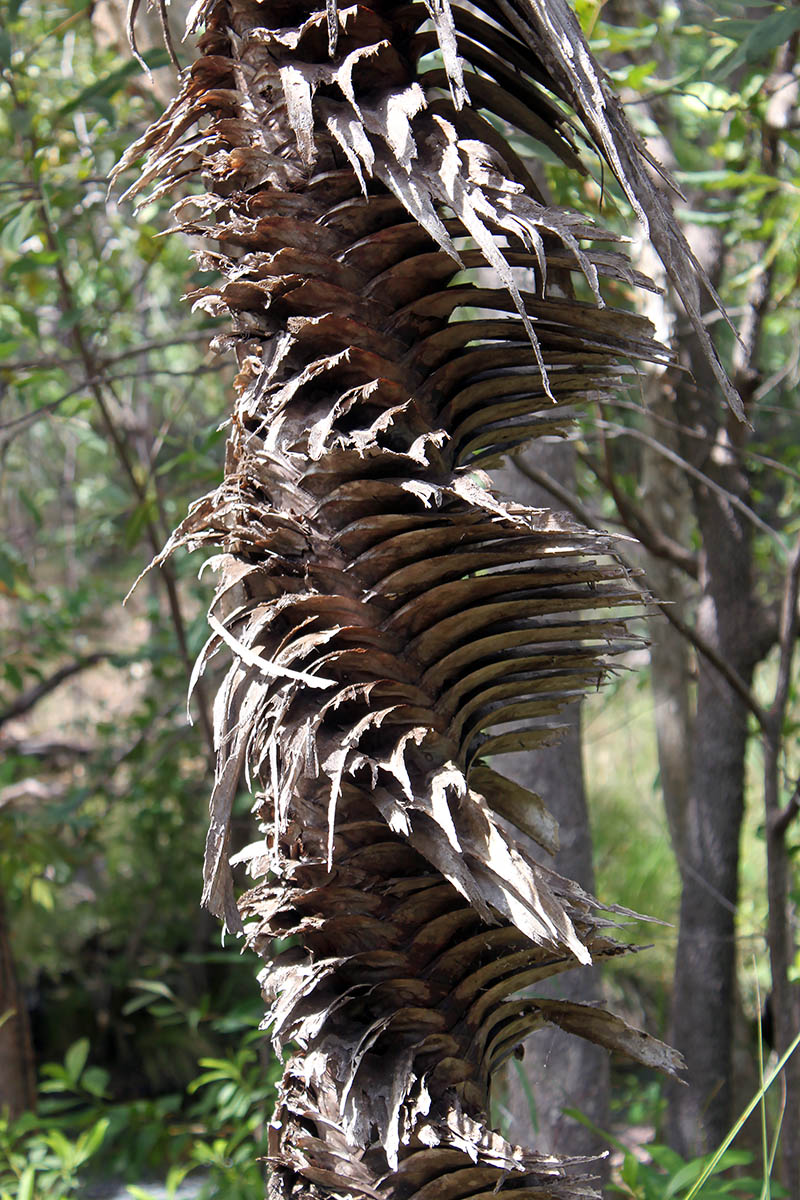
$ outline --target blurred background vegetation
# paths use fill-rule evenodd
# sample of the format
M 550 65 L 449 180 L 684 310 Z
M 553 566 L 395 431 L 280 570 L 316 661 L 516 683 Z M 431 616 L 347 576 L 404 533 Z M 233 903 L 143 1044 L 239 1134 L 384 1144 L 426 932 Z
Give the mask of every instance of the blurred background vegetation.
M 106 193 L 108 172 L 126 147 L 158 113 L 172 86 L 163 49 L 147 50 L 155 89 L 124 49 L 118 13 L 72 0 L 0 0 L 0 263 L 0 622 L 3 632 L 0 705 L 0 1197 L 61 1199 L 120 1190 L 144 1198 L 153 1179 L 176 1191 L 187 1174 L 220 1200 L 261 1195 L 264 1130 L 278 1069 L 257 1026 L 262 1012 L 253 966 L 198 908 L 210 774 L 209 715 L 214 678 L 200 681 L 188 722 L 185 697 L 191 666 L 206 637 L 207 586 L 196 578 L 202 556 L 184 556 L 147 575 L 123 608 L 122 599 L 192 502 L 220 480 L 232 365 L 206 347 L 225 328 L 177 301 L 208 278 L 190 266 L 184 241 L 160 235 L 169 225 L 168 203 L 148 203 L 137 215 Z M 746 448 L 748 526 L 758 599 L 777 619 L 799 527 L 800 441 L 798 437 L 800 178 L 796 52 L 799 10 L 789 5 L 617 4 L 578 0 L 578 16 L 645 136 L 666 138 L 688 228 L 714 233 L 722 296 L 739 330 L 754 311 L 753 288 L 761 287 L 756 344 L 745 362 L 724 322 L 712 327 L 723 357 L 746 391 L 753 431 Z M 654 947 L 609 968 L 603 984 L 618 1012 L 664 1037 L 669 1030 L 682 876 L 664 807 L 650 658 L 647 653 L 583 706 L 583 750 L 598 895 L 669 923 L 631 929 L 631 939 Z M 747 720 L 741 860 L 734 904 L 737 977 L 732 1055 L 736 1112 L 758 1084 L 758 1021 L 771 989 L 761 734 L 753 714 Z M 590 415 L 577 434 L 577 503 L 597 520 L 642 535 L 629 514 L 647 512 L 648 437 L 686 489 L 686 458 L 670 446 L 670 414 L 642 422 L 639 384 L 614 412 Z M 660 1084 L 615 1066 L 609 1120 L 619 1141 L 612 1187 L 632 1197 L 684 1196 L 700 1169 L 666 1148 Z M 800 900 L 796 806 L 798 700 L 795 670 L 780 717 L 780 780 L 789 915 Z M 632 217 L 600 171 L 578 180 L 554 163 L 541 168 L 553 197 L 637 235 Z M 702 1195 L 761 1196 L 765 1185 L 756 1139 Z M 689 516 L 666 517 L 651 506 L 648 523 L 699 558 L 706 534 Z M 753 663 L 747 686 L 758 704 L 772 703 L 781 647 L 773 641 Z M 658 589 L 696 630 L 703 580 Z M 694 706 L 699 655 L 688 642 L 687 695 Z M 238 807 L 239 844 L 249 841 L 247 795 Z M 786 976 L 796 998 L 800 961 L 792 948 Z

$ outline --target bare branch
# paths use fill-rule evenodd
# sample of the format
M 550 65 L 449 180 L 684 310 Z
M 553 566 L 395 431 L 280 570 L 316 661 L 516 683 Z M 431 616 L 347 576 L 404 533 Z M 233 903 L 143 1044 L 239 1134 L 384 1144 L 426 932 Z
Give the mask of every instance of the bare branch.
M 783 838 L 793 820 L 800 812 L 800 780 L 798 780 L 792 795 L 784 808 L 774 815 L 769 822 L 771 834 L 777 839 Z
M 178 331 L 170 339 L 160 339 L 143 342 L 134 347 L 112 354 L 95 353 L 95 360 L 100 366 L 105 367 L 131 357 L 149 353 L 154 350 L 169 349 L 179 345 L 205 341 L 213 334 L 215 326 L 208 326 L 182 334 Z M 66 367 L 82 363 L 82 358 L 77 355 L 67 358 L 56 356 L 23 360 L 9 360 L 2 363 L 2 372 L 9 372 Z
M 103 372 L 93 377 L 84 379 L 55 400 L 9 421 L 0 423 L 0 446 L 7 445 L 13 438 L 22 434 L 31 426 L 44 417 L 52 414 L 68 399 L 85 391 L 91 391 L 99 384 L 109 384 L 130 379 L 139 379 L 160 376 L 167 376 L 177 378 L 193 377 L 225 369 L 225 363 L 205 364 L 197 368 L 182 371 L 154 368 L 138 372 L 124 372 L 111 375 Z
M 508 461 L 523 475 L 561 501 L 566 509 L 575 515 L 589 528 L 597 528 L 603 521 L 602 515 L 586 508 L 569 490 L 563 488 L 549 475 L 533 467 L 519 454 L 513 454 Z
M 28 801 L 38 804 L 45 803 L 61 798 L 64 791 L 63 787 L 56 782 L 45 783 L 41 780 L 34 778 L 28 778 L 17 783 L 7 785 L 0 789 L 0 810 Z
M 768 536 L 775 544 L 784 559 L 787 554 L 787 548 L 779 533 L 759 517 L 757 513 L 738 496 L 715 481 L 706 473 L 695 467 L 679 454 L 644 432 L 616 422 L 598 419 L 595 423 L 598 427 L 619 436 L 628 436 L 647 445 L 668 460 L 679 466 L 683 471 L 697 479 L 704 485 L 742 513 L 756 527 Z
M 109 657 L 110 651 L 99 651 L 81 657 L 64 665 L 47 678 L 19 696 L 15 702 L 0 712 L 0 728 L 10 720 L 23 716 L 43 699 L 68 679 L 90 668 Z
M 4 754 L 11 752 L 21 756 L 43 759 L 68 759 L 88 757 L 96 753 L 97 745 L 90 743 L 73 742 L 51 737 L 34 737 L 12 738 L 4 735 L 0 742 Z
M 124 474 L 128 479 L 133 493 L 142 504 L 148 500 L 147 481 L 140 480 L 128 440 L 109 407 L 108 396 L 119 402 L 113 388 L 98 365 L 91 342 L 78 323 L 70 326 L 70 337 L 90 383 L 89 387 Z M 54 267 L 64 313 L 71 313 L 78 310 L 71 285 L 66 273 L 61 250 L 50 212 L 38 181 L 31 180 L 36 192 L 41 222 L 46 242 L 55 257 Z M 180 654 L 188 676 L 192 675 L 193 664 L 187 641 L 186 628 L 175 576 L 170 564 L 163 564 L 162 573 L 170 614 Z M 214 737 L 204 680 L 199 680 L 196 687 L 200 720 L 210 761 L 215 758 Z M 159 555 L 165 538 L 153 518 L 147 515 L 144 525 L 153 555 Z M 131 0 L 132 20 L 139 0 Z M 29 134 L 35 150 L 36 144 L 34 136 Z
M 623 494 L 617 483 L 613 467 L 610 443 L 601 433 L 606 462 L 605 472 L 587 456 L 582 456 L 584 462 L 611 494 L 623 523 L 644 547 L 654 555 L 671 563 L 694 579 L 699 577 L 699 560 L 697 555 L 667 535 L 652 524 L 641 508 Z

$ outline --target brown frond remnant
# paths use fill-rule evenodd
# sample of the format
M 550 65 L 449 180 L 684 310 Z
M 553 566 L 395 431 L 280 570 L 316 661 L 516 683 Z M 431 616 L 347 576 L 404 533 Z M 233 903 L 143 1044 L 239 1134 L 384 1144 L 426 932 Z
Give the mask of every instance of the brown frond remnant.
M 620 953 L 594 900 L 544 864 L 558 834 L 542 800 L 497 773 L 499 755 L 553 740 L 559 708 L 599 682 L 606 664 L 633 643 L 619 610 L 639 600 L 604 535 L 584 529 L 568 516 L 506 502 L 493 493 L 484 469 L 536 436 L 561 432 L 573 406 L 611 395 L 640 360 L 666 361 L 644 318 L 603 304 L 599 281 L 605 276 L 617 297 L 647 283 L 613 247 L 613 236 L 573 213 L 546 205 L 509 139 L 522 132 L 579 172 L 578 117 L 615 170 L 640 152 L 600 115 L 590 124 L 584 90 L 593 68 L 572 22 L 570 47 L 563 44 L 564 5 L 487 0 L 463 9 L 445 1 L 307 6 L 295 0 L 199 0 L 189 24 L 206 28 L 179 97 L 122 164 L 148 159 L 131 192 L 171 193 L 185 178 L 202 179 L 206 190 L 177 202 L 179 229 L 219 244 L 199 258 L 220 280 L 191 294 L 195 304 L 230 317 L 233 330 L 216 340 L 236 350 L 239 368 L 223 485 L 196 505 L 168 544 L 221 544 L 211 636 L 197 669 L 223 644 L 234 656 L 214 711 L 218 763 L 205 865 L 205 903 L 266 960 L 262 981 L 275 1048 L 288 1054 L 269 1140 L 272 1197 L 448 1200 L 493 1196 L 563 1200 L 597 1194 L 575 1166 L 510 1145 L 486 1124 L 491 1075 L 529 1032 L 549 1021 L 671 1073 L 680 1065 L 673 1051 L 597 1008 L 514 995 L 556 972 Z M 262 838 L 243 855 L 257 884 L 235 904 L 229 870 L 231 804 L 243 776 L 252 787 Z M 555 50 L 545 16 L 563 27 Z

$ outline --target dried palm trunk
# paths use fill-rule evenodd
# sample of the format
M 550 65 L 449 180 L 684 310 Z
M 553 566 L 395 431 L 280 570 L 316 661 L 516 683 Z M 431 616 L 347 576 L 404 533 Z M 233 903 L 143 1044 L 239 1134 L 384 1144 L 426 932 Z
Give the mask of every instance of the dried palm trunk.
M 635 359 L 664 360 L 644 318 L 602 305 L 597 276 L 610 277 L 618 297 L 646 284 L 607 243 L 614 239 L 573 213 L 545 207 L 508 137 L 520 130 L 582 174 L 571 108 L 649 221 L 693 312 L 695 283 L 666 209 L 561 0 L 491 0 L 451 9 L 446 0 L 319 9 L 293 0 L 199 0 L 189 24 L 206 27 L 181 94 L 122 164 L 150 155 L 133 192 L 157 180 L 156 195 L 201 177 L 207 190 L 177 203 L 181 230 L 219 243 L 199 258 L 221 281 L 193 294 L 196 304 L 231 316 L 239 373 L 222 486 L 197 504 L 168 544 L 222 544 L 211 636 L 198 669 L 223 645 L 234 654 L 214 711 L 218 760 L 207 849 L 205 903 L 265 959 L 263 985 L 275 1048 L 287 1057 L 269 1144 L 272 1197 L 315 1198 L 589 1197 L 595 1191 L 560 1162 L 510 1145 L 486 1123 L 491 1075 L 535 1028 L 549 1021 L 670 1072 L 679 1064 L 672 1051 L 593 1006 L 512 997 L 545 977 L 619 952 L 593 899 L 540 862 L 558 836 L 543 802 L 495 771 L 502 753 L 548 742 L 560 707 L 598 682 L 607 659 L 631 644 L 618 610 L 637 599 L 604 538 L 561 515 L 502 502 L 482 470 L 538 434 L 558 432 L 573 405 L 614 392 Z M 252 789 L 262 838 L 243 855 L 258 883 L 235 904 L 228 862 L 230 807 L 243 775 Z M 478 283 L 461 272 L 487 266 Z

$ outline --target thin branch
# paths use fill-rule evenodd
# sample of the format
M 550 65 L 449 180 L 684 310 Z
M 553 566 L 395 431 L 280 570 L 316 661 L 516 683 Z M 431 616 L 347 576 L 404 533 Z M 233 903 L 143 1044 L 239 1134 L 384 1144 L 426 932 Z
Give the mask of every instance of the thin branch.
M 0 423 L 0 446 L 6 445 L 15 437 L 23 433 L 29 426 L 58 409 L 67 400 L 83 391 L 91 386 L 93 380 L 83 380 L 81 383 L 68 390 L 55 400 L 21 416 L 2 423 Z
M 770 821 L 770 832 L 777 839 L 782 839 L 794 819 L 800 812 L 800 780 L 798 780 L 791 798 L 786 804 Z
M 102 372 L 95 376 L 83 380 L 56 399 L 16 418 L 0 424 L 0 446 L 6 445 L 14 438 L 44 417 L 50 415 L 69 399 L 85 390 L 92 391 L 96 385 L 129 380 L 165 376 L 181 378 L 195 377 L 224 369 L 225 364 L 204 364 L 198 368 L 176 371 L 163 368 L 149 368 L 140 372 L 123 372 L 111 375 Z
M 603 515 L 581 504 L 579 500 L 568 491 L 562 488 L 548 475 L 531 466 L 522 456 L 523 450 L 511 455 L 508 461 L 522 474 L 532 482 L 546 490 L 559 499 L 590 529 L 594 529 L 606 519 Z
M 99 366 L 104 367 L 114 364 L 128 358 L 148 353 L 154 350 L 167 349 L 180 345 L 206 340 L 215 333 L 216 326 L 206 326 L 201 329 L 188 332 L 182 335 L 178 334 L 168 339 L 152 340 L 113 354 L 95 353 L 95 360 Z M 68 358 L 55 356 L 24 360 L 8 360 L 0 364 L 0 370 L 7 372 L 54 368 L 80 364 L 84 361 L 79 354 Z
M 710 447 L 713 441 L 705 431 L 690 428 L 683 423 L 642 407 L 642 404 L 615 398 L 606 398 L 603 402 L 604 408 L 618 409 L 632 412 L 641 416 L 646 415 L 649 421 L 674 431 L 687 439 L 691 439 Z M 768 467 L 775 472 L 800 481 L 800 472 L 796 471 L 777 460 L 758 453 L 747 447 L 737 449 L 745 463 L 754 462 Z M 764 405 L 759 405 L 759 411 L 785 413 L 795 416 L 795 409 L 787 407 Z
M 81 657 L 62 666 L 51 675 L 20 695 L 15 702 L 0 712 L 0 726 L 27 713 L 43 699 L 68 679 L 88 669 L 109 657 L 110 651 L 99 651 Z
M 56 782 L 45 783 L 39 779 L 29 778 L 16 783 L 3 786 L 0 790 L 0 809 L 7 808 L 22 802 L 31 801 L 38 804 L 50 802 L 62 798 L 65 788 Z
M 652 525 L 643 510 L 622 493 L 617 484 L 612 458 L 611 446 L 600 424 L 602 445 L 606 462 L 605 473 L 585 455 L 583 459 L 598 479 L 611 493 L 624 524 L 646 549 L 654 555 L 671 563 L 694 579 L 699 578 L 699 560 L 697 555 Z
M 101 383 L 102 376 L 90 344 L 78 323 L 70 327 L 70 335 L 87 377 L 96 381 L 89 386 L 122 469 L 130 484 L 133 493 L 145 507 L 146 514 L 144 525 L 153 555 L 158 557 L 165 539 L 147 510 L 147 483 L 140 480 L 126 440 L 113 417 L 106 399 L 106 392 L 119 403 L 112 386 L 105 380 Z M 39 212 L 48 248 L 55 254 L 54 267 L 64 310 L 70 314 L 78 309 L 66 272 L 45 195 L 37 181 L 32 181 L 37 190 Z M 175 576 L 169 563 L 164 563 L 161 572 L 167 596 L 169 610 L 180 654 L 188 676 L 191 677 L 193 665 L 187 642 L 186 629 Z M 200 720 L 211 763 L 215 760 L 215 747 L 208 700 L 204 682 L 200 679 L 196 687 Z
M 37 737 L 9 738 L 5 734 L 0 741 L 0 747 L 5 755 L 11 752 L 24 757 L 33 757 L 42 759 L 81 758 L 93 756 L 97 751 L 97 746 L 92 743 L 72 742 L 57 738 Z
M 719 484 L 704 472 L 695 467 L 680 455 L 662 443 L 641 431 L 618 423 L 598 419 L 595 423 L 600 428 L 619 436 L 628 436 L 649 446 L 663 457 L 679 466 L 683 471 L 697 479 L 705 486 L 716 493 L 733 507 L 737 508 L 751 523 L 770 537 L 779 549 L 782 557 L 786 558 L 787 548 L 779 534 L 756 514 L 739 496 Z
M 706 639 L 679 617 L 671 606 L 656 599 L 655 603 L 666 618 L 723 677 L 753 715 L 762 731 L 767 727 L 767 715 L 737 671 L 726 661 Z

